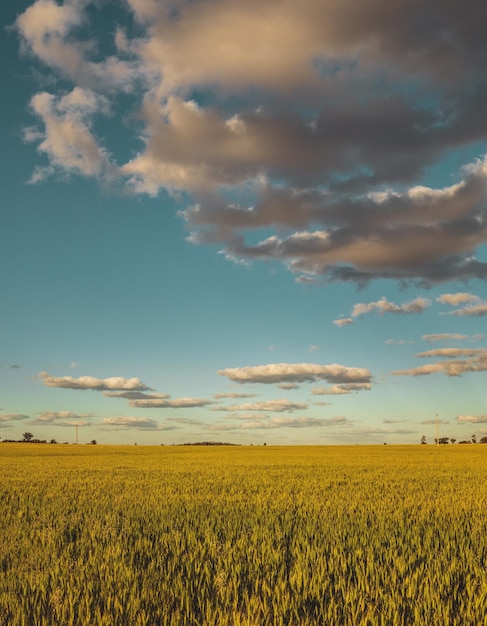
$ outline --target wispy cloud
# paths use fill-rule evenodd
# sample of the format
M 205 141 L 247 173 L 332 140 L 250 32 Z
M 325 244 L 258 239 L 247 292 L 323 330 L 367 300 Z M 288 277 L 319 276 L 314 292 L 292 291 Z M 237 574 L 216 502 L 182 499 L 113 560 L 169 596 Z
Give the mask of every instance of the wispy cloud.
M 227 393 L 221 393 L 213 394 L 213 398 L 218 399 L 230 399 L 247 398 L 256 397 L 257 395 L 258 394 L 248 393 L 229 392 Z
M 422 336 L 422 339 L 427 342 L 430 343 L 438 341 L 458 341 L 471 339 L 472 340 L 480 340 L 484 338 L 484 336 L 480 334 L 472 335 L 468 335 L 457 333 L 434 333 L 432 334 L 427 334 Z
M 316 387 L 312 389 L 312 395 L 344 395 L 359 391 L 367 390 L 371 390 L 371 383 L 346 383 L 344 384 L 339 384 L 333 385 L 329 387 Z
M 51 411 L 45 411 L 43 412 L 39 412 L 37 418 L 32 421 L 32 425 L 45 426 L 49 426 L 53 425 L 58 426 L 86 426 L 91 424 L 91 419 L 95 415 L 92 413 L 77 414 L 69 411 L 61 411 L 57 412 Z
M 475 416 L 477 415 L 461 415 L 456 418 L 458 423 L 468 424 L 472 424 L 487 423 L 487 415 Z
M 166 399 L 161 398 L 159 399 L 141 399 L 129 400 L 129 406 L 136 408 L 172 408 L 176 409 L 181 408 L 191 408 L 207 406 L 215 403 L 212 400 L 199 398 L 183 397 L 182 398 Z
M 112 430 L 132 430 L 155 431 L 166 431 L 175 430 L 177 427 L 173 425 L 161 424 L 153 419 L 141 417 L 123 416 L 119 416 L 115 417 L 110 417 L 104 418 L 101 422 L 101 426 L 108 427 Z
M 431 300 L 421 297 L 415 299 L 402 305 L 398 305 L 389 301 L 384 297 L 383 297 L 377 301 L 366 303 L 359 303 L 355 304 L 351 314 L 352 318 L 372 312 L 376 312 L 382 314 L 386 313 L 401 314 L 409 314 L 420 313 L 422 312 L 431 305 Z
M 302 417 L 289 418 L 285 417 L 274 417 L 264 420 L 258 419 L 241 423 L 231 424 L 227 423 L 223 424 L 213 424 L 209 426 L 209 430 L 261 430 L 287 428 L 304 428 L 329 427 L 345 425 L 351 423 L 346 417 L 322 418 L 313 418 L 304 416 Z
M 248 411 L 278 412 L 282 412 L 286 411 L 291 412 L 295 410 L 302 410 L 308 407 L 307 403 L 293 402 L 286 399 L 278 399 L 252 403 L 247 403 L 213 407 L 212 411 L 223 411 L 227 412 Z
M 23 420 L 29 419 L 29 415 L 20 414 L 8 413 L 6 414 L 0 414 L 0 428 L 8 428 L 11 426 L 10 422 L 15 422 Z
M 446 349 L 432 350 L 424 353 L 420 353 L 416 356 L 445 356 L 450 360 L 438 362 L 404 370 L 393 371 L 391 375 L 402 376 L 423 376 L 441 372 L 449 376 L 460 376 L 467 373 L 487 371 L 487 349 L 469 350 Z M 467 358 L 456 358 L 462 356 Z

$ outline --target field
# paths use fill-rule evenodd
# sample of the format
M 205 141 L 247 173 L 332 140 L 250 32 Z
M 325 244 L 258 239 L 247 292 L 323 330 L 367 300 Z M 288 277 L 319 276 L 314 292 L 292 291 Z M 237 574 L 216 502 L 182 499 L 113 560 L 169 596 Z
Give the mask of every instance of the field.
M 0 444 L 0 625 L 22 626 L 159 626 L 362 625 L 487 626 L 487 445 L 336 447 L 126 447 L 18 444 Z

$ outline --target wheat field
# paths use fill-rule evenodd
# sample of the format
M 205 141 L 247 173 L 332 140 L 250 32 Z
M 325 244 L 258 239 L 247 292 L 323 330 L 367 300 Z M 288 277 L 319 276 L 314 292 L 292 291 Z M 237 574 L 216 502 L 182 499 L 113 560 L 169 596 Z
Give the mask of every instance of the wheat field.
M 228 626 L 333 625 L 366 626 L 434 625 L 487 626 L 487 446 L 219 447 L 162 447 L 1 444 L 0 449 L 0 537 L 0 625 L 19 626 Z

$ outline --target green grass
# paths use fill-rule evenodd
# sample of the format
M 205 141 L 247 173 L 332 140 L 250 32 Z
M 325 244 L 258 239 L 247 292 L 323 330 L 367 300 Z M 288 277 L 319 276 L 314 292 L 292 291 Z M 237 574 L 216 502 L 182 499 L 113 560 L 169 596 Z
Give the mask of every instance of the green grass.
M 53 625 L 126 626 L 351 625 L 486 626 L 487 620 L 487 446 L 265 447 L 132 447 L 1 444 L 0 449 L 0 624 L 34 626 Z

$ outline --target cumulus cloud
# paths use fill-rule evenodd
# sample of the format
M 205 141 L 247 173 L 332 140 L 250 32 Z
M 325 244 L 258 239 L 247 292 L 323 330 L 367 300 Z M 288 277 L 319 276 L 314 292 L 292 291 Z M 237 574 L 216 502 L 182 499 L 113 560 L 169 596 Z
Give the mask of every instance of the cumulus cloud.
M 285 390 L 294 390 L 299 388 L 299 385 L 296 383 L 281 383 L 277 385 L 278 387 L 279 388 Z
M 70 376 L 58 377 L 52 376 L 46 372 L 40 372 L 38 376 L 46 386 L 52 387 L 83 390 L 88 390 L 105 391 L 109 390 L 116 391 L 118 390 L 143 391 L 151 389 L 138 378 L 132 378 L 128 379 L 121 377 L 112 377 L 103 379 L 99 379 L 91 376 L 83 376 L 78 378 L 74 378 Z
M 163 431 L 174 430 L 178 427 L 172 425 L 162 424 L 153 419 L 141 417 L 123 416 L 119 416 L 115 417 L 110 417 L 104 418 L 101 422 L 101 426 L 108 427 L 112 430 L 131 430 L 129 429 L 148 431 Z
M 168 399 L 161 398 L 151 399 L 141 399 L 129 400 L 129 406 L 137 408 L 188 408 L 201 407 L 214 404 L 213 400 L 197 398 L 183 397 L 182 398 Z
M 224 411 L 228 412 L 239 411 L 258 411 L 279 412 L 299 410 L 305 409 L 309 406 L 306 403 L 292 402 L 286 399 L 278 399 L 252 403 L 247 403 L 213 407 L 212 410 L 217 411 Z
M 332 383 L 370 382 L 372 375 L 366 368 L 348 367 L 338 364 L 324 365 L 301 363 L 279 363 L 257 366 L 250 366 L 238 368 L 228 368 L 218 371 L 219 375 L 225 376 L 235 382 L 243 384 L 248 383 L 279 384 L 284 382 L 299 383 L 323 380 Z
M 33 183 L 56 171 L 101 179 L 116 177 L 133 192 L 155 195 L 165 189 L 193 199 L 181 210 L 194 244 L 217 243 L 229 259 L 246 262 L 258 259 L 283 263 L 301 281 L 353 281 L 360 284 L 379 278 L 430 283 L 487 277 L 487 264 L 476 256 L 487 240 L 486 194 L 487 168 L 482 158 L 462 169 L 450 186 L 434 188 L 421 184 L 425 170 L 456 149 L 475 146 L 487 138 L 484 115 L 487 98 L 487 81 L 483 64 L 487 49 L 484 30 L 487 8 L 482 0 L 471 0 L 466 20 L 464 6 L 454 0 L 401 0 L 391 3 L 368 0 L 336 2 L 262 0 L 236 3 L 232 0 L 175 3 L 129 0 L 120 7 L 126 12 L 126 25 L 104 30 L 104 45 L 93 39 L 91 21 L 103 17 L 103 5 L 93 0 L 35 0 L 15 21 L 24 51 L 36 58 L 51 75 L 54 93 L 40 92 L 32 99 L 32 109 L 42 126 L 26 130 L 26 139 L 34 142 L 49 164 L 34 171 Z M 99 115 L 118 114 L 123 95 L 129 94 L 136 113 L 122 128 L 132 142 L 132 158 L 117 157 L 101 134 Z

